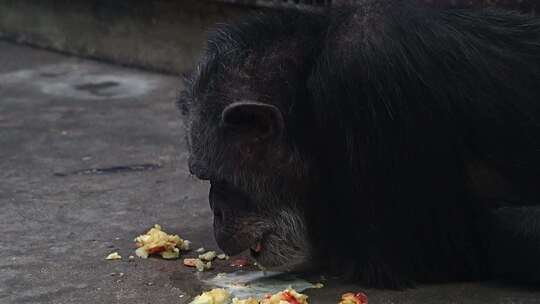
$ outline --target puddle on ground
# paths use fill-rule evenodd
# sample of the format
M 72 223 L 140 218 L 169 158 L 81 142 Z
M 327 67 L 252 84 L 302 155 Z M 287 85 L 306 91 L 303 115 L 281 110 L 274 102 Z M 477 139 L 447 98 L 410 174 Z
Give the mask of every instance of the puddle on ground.
M 146 171 L 150 171 L 160 169 L 162 165 L 156 164 L 146 163 L 144 164 L 140 164 L 121 166 L 116 166 L 100 168 L 93 168 L 77 170 L 69 172 L 56 172 L 53 174 L 54 176 L 63 177 L 74 175 L 100 175 L 120 173 L 125 173 Z
M 211 278 L 201 280 L 211 288 L 223 288 L 229 291 L 233 297 L 244 298 L 253 297 L 258 298 L 262 298 L 267 294 L 271 294 L 276 293 L 285 289 L 291 287 L 300 292 L 310 288 L 317 288 L 314 284 L 308 282 L 292 274 L 277 272 L 268 272 L 264 273 L 260 271 L 239 271 L 231 273 L 221 273 Z
M 35 87 L 43 93 L 49 95 L 66 97 L 75 99 L 90 100 L 99 100 L 131 98 L 147 94 L 157 86 L 158 78 L 150 74 L 140 73 L 133 73 L 132 71 L 120 69 L 111 69 L 106 66 L 94 63 L 77 61 L 68 61 L 63 63 L 40 66 L 34 69 L 25 69 L 3 74 L 0 74 L 0 84 L 14 84 L 29 85 Z

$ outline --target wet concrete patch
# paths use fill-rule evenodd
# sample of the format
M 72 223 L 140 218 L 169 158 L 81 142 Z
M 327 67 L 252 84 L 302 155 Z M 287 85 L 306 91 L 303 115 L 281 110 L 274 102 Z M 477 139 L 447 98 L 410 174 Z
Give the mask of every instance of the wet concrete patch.
M 100 82 L 84 83 L 82 84 L 74 85 L 75 90 L 85 91 L 97 96 L 114 96 L 114 92 L 110 91 L 121 84 L 120 83 L 113 81 L 102 81 Z
M 87 100 L 96 100 L 117 99 L 134 98 L 150 93 L 158 84 L 156 80 L 143 74 L 133 73 L 128 73 L 125 71 L 109 71 L 105 74 L 103 69 L 99 69 L 94 65 L 83 62 L 62 62 L 64 63 L 46 65 L 35 69 L 26 69 L 0 74 L 0 84 L 11 85 L 21 84 L 30 85 L 36 88 L 45 94 L 55 96 Z
M 145 163 L 147 164 L 140 164 L 120 166 L 116 166 L 99 168 L 95 168 L 83 169 L 67 172 L 55 172 L 54 176 L 60 177 L 64 177 L 72 175 L 101 175 L 108 174 L 125 173 L 147 171 L 151 171 L 156 170 L 161 168 L 161 165 L 157 164 Z

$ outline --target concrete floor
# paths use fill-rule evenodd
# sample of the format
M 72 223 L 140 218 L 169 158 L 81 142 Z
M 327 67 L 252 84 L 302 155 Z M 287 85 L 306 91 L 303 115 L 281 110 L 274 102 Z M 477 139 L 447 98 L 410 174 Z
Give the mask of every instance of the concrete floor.
M 182 138 L 182 129 L 173 102 L 178 91 L 179 82 L 177 78 L 114 66 L 0 42 L 0 229 L 3 233 L 0 242 L 0 303 L 186 303 L 203 288 L 200 275 L 182 266 L 180 260 L 170 261 L 155 259 L 127 261 L 126 257 L 134 253 L 133 238 L 155 223 L 192 241 L 195 246 L 216 249 L 211 230 L 211 215 L 206 198 L 208 186 L 190 177 L 186 170 L 186 150 Z M 330 282 L 325 288 L 308 292 L 312 303 L 335 303 L 343 291 L 364 290 L 373 303 L 540 303 L 540 292 L 490 283 L 466 283 L 425 286 L 403 292 L 364 289 L 359 286 L 344 286 Z M 224 262 L 216 262 L 216 269 L 205 276 L 234 270 Z M 125 258 L 121 261 L 105 261 L 104 256 L 116 250 Z

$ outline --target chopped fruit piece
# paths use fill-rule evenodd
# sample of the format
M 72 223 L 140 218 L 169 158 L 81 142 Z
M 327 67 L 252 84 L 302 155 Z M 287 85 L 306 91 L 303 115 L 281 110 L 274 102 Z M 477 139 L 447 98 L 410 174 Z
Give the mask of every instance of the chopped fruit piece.
M 183 260 L 183 264 L 186 266 L 191 267 L 196 267 L 196 262 L 200 259 L 192 258 L 187 258 Z
M 229 256 L 225 254 L 221 254 L 217 255 L 217 258 L 221 260 L 228 260 L 229 258 Z
M 192 304 L 225 304 L 229 302 L 230 297 L 230 293 L 228 292 L 224 289 L 212 289 L 211 291 L 205 292 L 195 298 L 191 303 Z
M 368 304 L 368 298 L 364 293 L 360 292 L 355 294 L 351 293 L 346 293 L 342 295 L 342 298 L 339 304 Z
M 299 293 L 293 289 L 289 288 L 281 292 L 279 292 L 273 295 L 267 295 L 261 302 L 261 304 L 306 304 L 309 302 L 307 301 L 308 297 L 306 295 Z
M 185 251 L 189 251 L 191 248 L 191 241 L 187 240 L 183 240 L 183 243 L 179 246 L 178 247 L 180 250 Z
M 205 262 L 200 259 L 196 258 L 187 258 L 183 260 L 183 262 L 184 266 L 197 268 L 198 271 L 202 271 L 201 272 L 212 268 L 212 263 L 210 262 L 205 263 Z
M 179 257 L 180 251 L 178 248 L 172 248 L 172 252 L 171 250 L 163 251 L 160 253 L 163 258 L 166 259 L 175 259 Z
M 156 254 L 160 254 L 165 259 L 174 259 L 178 258 L 180 254 L 180 250 L 189 250 L 190 242 L 182 239 L 177 235 L 170 235 L 162 231 L 161 226 L 156 224 L 154 227 L 149 230 L 146 234 L 138 236 L 135 240 L 138 249 L 135 250 L 136 255 L 142 258 L 148 258 L 149 255 Z
M 213 261 L 216 257 L 217 256 L 215 251 L 209 251 L 203 254 L 199 255 L 199 259 L 203 260 L 204 261 Z
M 109 260 L 119 260 L 123 258 L 117 253 L 119 252 L 114 252 L 110 254 L 104 259 Z
M 250 264 L 248 260 L 245 258 L 237 258 L 231 262 L 230 266 L 237 267 L 241 267 L 248 266 Z
M 260 301 L 254 298 L 249 298 L 240 300 L 236 298 L 233 298 L 232 304 L 259 304 L 260 302 Z
M 204 263 L 202 260 L 198 259 L 197 258 L 195 265 L 195 266 L 199 272 L 203 272 L 204 271 L 212 268 L 212 263 L 210 262 Z

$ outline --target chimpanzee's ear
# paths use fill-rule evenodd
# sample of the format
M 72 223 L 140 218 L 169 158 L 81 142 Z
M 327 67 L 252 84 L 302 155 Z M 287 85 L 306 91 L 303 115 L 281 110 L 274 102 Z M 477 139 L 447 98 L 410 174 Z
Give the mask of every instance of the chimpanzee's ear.
M 241 136 L 245 136 L 254 141 L 269 139 L 279 137 L 282 135 L 284 128 L 284 121 L 282 113 L 277 107 L 272 105 L 258 102 L 246 101 L 235 102 L 226 106 L 222 113 L 222 126 Z

